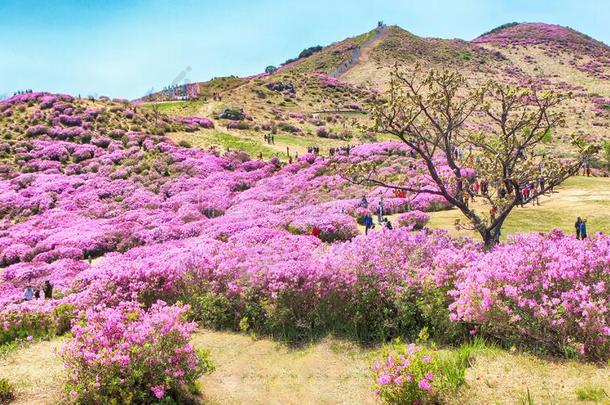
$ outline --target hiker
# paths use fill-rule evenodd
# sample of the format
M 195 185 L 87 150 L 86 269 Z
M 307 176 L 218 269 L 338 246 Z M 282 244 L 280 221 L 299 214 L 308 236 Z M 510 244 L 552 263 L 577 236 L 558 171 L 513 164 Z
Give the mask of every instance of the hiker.
M 38 300 L 40 297 L 40 290 L 39 288 L 35 288 L 34 291 L 34 299 Z
M 586 219 L 584 219 L 580 224 L 580 239 L 583 240 L 588 237 L 587 236 Z
M 377 211 L 378 221 L 379 224 L 381 225 L 383 221 L 384 212 L 384 208 L 383 197 L 381 197 L 378 203 L 376 211 Z
M 368 235 L 369 228 L 370 229 L 374 228 L 374 225 L 372 217 L 370 213 L 367 213 L 364 217 L 363 224 L 364 222 L 365 230 L 365 235 Z
M 488 193 L 489 186 L 489 182 L 485 179 L 480 183 L 481 192 L 483 195 L 487 195 Z
M 522 190 L 522 197 L 523 203 L 527 203 L 529 198 L 530 192 L 529 186 L 527 185 L 525 185 Z
M 266 134 L 264 134 L 264 139 L 266 143 L 270 143 L 268 141 L 268 135 Z
M 489 213 L 490 211 L 490 221 L 493 222 L 495 220 L 497 212 L 497 208 L 495 205 L 491 207 Z
M 365 196 L 363 196 L 359 204 L 360 207 L 364 208 L 368 208 L 369 203 Z
M 313 226 L 311 231 L 311 235 L 315 237 L 318 237 L 320 233 L 320 228 L 316 227 L 318 226 Z
M 463 196 L 463 200 L 466 207 L 468 208 L 469 204 L 470 197 L 470 193 L 466 190 L 464 190 L 462 194 Z
M 45 280 L 43 284 L 42 289 L 44 294 L 44 298 L 47 299 L 52 299 L 52 296 L 53 286 L 50 282 L 49 280 Z
M 393 228 L 391 222 L 390 223 L 389 219 L 385 218 L 384 223 L 385 227 L 389 230 L 392 230 Z
M 544 193 L 545 182 L 545 178 L 544 176 L 540 176 L 539 181 L 539 185 L 541 193 Z
M 274 136 L 272 133 L 271 135 L 271 144 L 275 144 L 274 140 Z
M 530 193 L 532 200 L 532 205 L 540 205 L 539 197 L 540 193 L 538 189 L 538 185 L 535 183 L 531 183 L 530 186 Z
M 24 297 L 25 301 L 29 301 L 33 299 L 34 297 L 34 292 L 31 286 L 29 286 L 25 289 L 24 293 Z
M 472 187 L 475 194 L 476 195 L 478 195 L 479 194 L 480 186 L 479 182 L 475 180 Z
M 499 198 L 505 198 L 507 194 L 507 190 L 503 187 L 501 187 L 498 192 Z
M 574 227 L 575 225 L 575 229 L 576 237 L 577 239 L 581 239 L 580 236 L 580 225 L 582 222 L 582 220 L 579 216 L 576 221 Z

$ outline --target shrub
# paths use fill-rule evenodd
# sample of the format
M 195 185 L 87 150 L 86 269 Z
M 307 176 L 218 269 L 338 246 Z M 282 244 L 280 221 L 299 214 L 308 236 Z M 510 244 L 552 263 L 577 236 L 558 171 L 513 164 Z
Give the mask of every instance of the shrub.
M 473 258 L 461 269 L 457 271 L 457 279 L 454 290 L 449 293 L 456 299 L 450 306 L 453 320 L 470 322 L 479 326 L 482 333 L 497 337 L 509 344 L 520 344 L 560 355 L 579 356 L 591 359 L 607 359 L 610 352 L 610 321 L 608 310 L 610 291 L 610 269 L 608 265 L 610 246 L 607 239 L 600 235 L 580 241 L 572 237 L 567 237 L 557 230 L 548 234 L 525 234 L 512 237 L 508 244 L 498 246 L 490 253 Z
M 375 382 L 376 393 L 384 403 L 393 404 L 409 404 L 446 403 L 448 398 L 465 383 L 465 373 L 475 355 L 489 350 L 482 339 L 477 338 L 470 342 L 450 351 L 435 352 L 421 345 L 413 343 L 405 345 L 398 339 L 382 350 L 372 366 Z M 428 337 L 425 327 L 420 333 L 418 341 L 425 342 Z
M 13 386 L 11 382 L 6 378 L 0 378 L 0 404 L 7 404 L 15 399 L 15 391 Z
M 420 230 L 428 223 L 430 218 L 429 215 L 424 212 L 418 210 L 414 210 L 409 212 L 403 213 L 398 216 L 398 222 L 399 226 L 408 228 L 414 230 Z
M 355 221 L 353 217 L 347 215 L 337 214 L 315 217 L 305 217 L 294 220 L 289 227 L 290 232 L 296 234 L 311 234 L 314 227 L 319 228 L 319 237 L 322 241 L 327 242 L 342 241 L 349 240 L 358 235 L 358 229 Z
M 326 127 L 320 127 L 316 129 L 316 134 L 318 137 L 327 138 L 330 136 L 330 133 Z
M 399 345 L 394 345 L 390 351 L 382 353 L 381 359 L 374 362 L 373 369 L 376 385 L 376 393 L 384 403 L 395 404 L 430 403 L 438 396 L 437 372 L 439 368 L 437 360 L 432 352 L 418 345 L 412 343 L 407 346 Z
M 610 397 L 606 392 L 603 387 L 591 385 L 587 385 L 577 388 L 575 391 L 577 398 L 581 401 L 590 401 L 597 402 Z
M 150 403 L 166 398 L 178 399 L 188 389 L 194 389 L 196 379 L 204 372 L 211 371 L 213 367 L 207 358 L 207 353 L 197 353 L 187 341 L 197 325 L 185 321 L 188 306 L 168 306 L 162 301 L 158 301 L 145 312 L 138 304 L 131 302 L 122 302 L 115 308 L 88 309 L 86 319 L 72 328 L 74 337 L 68 340 L 60 353 L 68 370 L 69 379 L 65 387 L 71 401 L 84 403 L 105 403 L 109 402 L 130 403 Z
M 179 146 L 187 148 L 191 148 L 192 146 L 189 142 L 185 140 L 182 140 L 178 142 L 178 144 Z

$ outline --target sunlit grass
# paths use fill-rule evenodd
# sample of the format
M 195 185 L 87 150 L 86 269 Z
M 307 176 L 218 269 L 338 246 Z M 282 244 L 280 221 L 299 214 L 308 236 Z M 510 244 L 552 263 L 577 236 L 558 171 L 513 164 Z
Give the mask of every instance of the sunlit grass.
M 574 233 L 574 223 L 579 216 L 587 220 L 588 233 L 591 235 L 596 232 L 610 233 L 610 178 L 581 177 L 570 178 L 550 196 L 541 198 L 541 206 L 528 205 L 523 208 L 516 207 L 508 218 L 502 230 L 502 240 L 511 234 L 525 232 L 546 232 L 554 228 L 570 233 Z M 454 236 L 468 236 L 479 238 L 478 234 L 471 231 L 461 230 L 456 230 L 454 223 L 458 217 L 464 222 L 465 218 L 456 208 L 452 210 L 430 213 L 431 220 L 428 227 L 446 229 Z M 481 211 L 486 213 L 489 207 L 481 204 Z

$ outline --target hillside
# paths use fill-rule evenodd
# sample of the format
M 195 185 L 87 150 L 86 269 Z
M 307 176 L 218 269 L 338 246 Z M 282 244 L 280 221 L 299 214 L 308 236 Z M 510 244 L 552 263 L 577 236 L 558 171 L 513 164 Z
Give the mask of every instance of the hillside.
M 600 165 L 582 177 L 569 170 L 561 179 L 554 171 L 580 167 L 564 139 L 575 130 L 597 139 L 607 138 L 610 98 L 604 72 L 592 74 L 582 64 L 603 63 L 608 47 L 570 29 L 539 24 L 510 24 L 471 41 L 419 37 L 396 26 L 383 26 L 325 47 L 310 47 L 276 71 L 245 78 L 229 76 L 172 88 L 134 102 L 27 91 L 0 102 L 0 403 L 385 403 L 604 403 L 610 391 L 610 191 L 610 179 Z M 417 62 L 427 67 L 459 69 L 472 85 L 491 78 L 575 92 L 564 107 L 569 122 L 529 156 L 529 147 L 509 148 L 511 133 L 483 151 L 476 146 L 466 153 L 448 140 L 443 154 L 427 139 L 408 145 L 371 130 L 373 101 L 385 91 L 395 62 L 410 70 Z M 483 227 L 510 213 L 510 218 L 495 226 L 492 244 Z M 501 162 L 497 169 L 487 171 L 485 160 Z M 455 220 L 465 216 L 472 222 L 463 227 Z M 363 180 L 368 173 L 381 182 Z
M 558 130 L 549 148 L 563 154 L 570 154 L 566 145 L 570 135 L 575 132 L 591 139 L 606 139 L 610 121 L 610 47 L 570 28 L 538 23 L 522 23 L 496 29 L 471 41 L 420 37 L 396 26 L 383 26 L 364 34 L 329 45 L 307 57 L 296 60 L 272 73 L 243 78 L 216 79 L 202 84 L 203 96 L 197 99 L 166 104 L 164 108 L 176 114 L 189 113 L 212 118 L 226 107 L 243 107 L 247 120 L 241 126 L 217 119 L 218 126 L 237 136 L 260 141 L 263 132 L 272 130 L 290 137 L 302 139 L 294 144 L 325 145 L 328 137 L 345 142 L 357 143 L 376 139 L 367 132 L 371 122 L 368 114 L 372 97 L 383 92 L 387 87 L 392 69 L 397 62 L 403 69 L 411 69 L 417 62 L 428 68 L 458 68 L 474 85 L 491 78 L 512 83 L 535 83 L 538 87 L 570 92 L 573 96 L 560 107 L 567 113 L 566 126 Z M 211 88 L 221 96 L 221 100 L 209 98 Z M 219 81 L 225 82 L 224 87 L 219 86 Z

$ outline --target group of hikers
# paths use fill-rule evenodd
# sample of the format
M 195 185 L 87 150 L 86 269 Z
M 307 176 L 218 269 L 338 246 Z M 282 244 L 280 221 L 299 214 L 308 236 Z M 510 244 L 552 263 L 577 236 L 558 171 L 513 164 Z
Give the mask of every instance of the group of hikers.
M 477 196 L 481 195 L 485 196 L 489 195 L 490 187 L 496 188 L 498 198 L 505 198 L 509 195 L 514 194 L 517 198 L 518 204 L 522 207 L 527 203 L 531 201 L 532 205 L 540 205 L 539 196 L 545 192 L 546 180 L 545 176 L 540 176 L 537 181 L 530 181 L 519 184 L 513 181 L 503 181 L 495 180 L 490 183 L 486 178 L 479 181 L 476 177 L 470 178 L 462 184 L 462 198 L 467 207 L 470 201 L 475 201 Z M 552 193 L 552 188 L 549 189 Z
M 25 94 L 29 94 L 33 93 L 33 90 L 29 89 L 27 90 L 23 90 L 14 92 L 13 96 L 18 95 Z
M 581 217 L 578 217 L 575 223 L 575 228 L 576 238 L 580 240 L 583 240 L 587 238 L 587 229 L 586 225 L 587 221 L 586 219 L 581 219 Z
M 340 147 L 334 148 L 330 148 L 329 151 L 329 156 L 333 157 L 336 153 L 341 152 L 346 153 L 344 154 L 349 155 L 350 153 L 350 151 L 353 147 L 348 144 L 348 145 Z
M 391 230 L 393 227 L 391 223 L 388 218 L 384 218 L 385 212 L 383 197 L 381 197 L 377 204 L 375 208 L 375 212 L 377 216 L 377 221 L 379 225 Z M 371 213 L 367 211 L 366 215 L 364 216 L 363 223 L 365 227 L 365 235 L 368 235 L 369 230 L 374 229 L 375 225 Z M 365 196 L 363 196 L 359 204 L 360 207 L 366 209 L 369 207 L 369 203 Z
M 275 143 L 275 136 L 272 134 L 265 134 L 264 137 L 265 142 L 268 144 L 274 145 Z
M 30 285 L 28 285 L 24 291 L 24 301 L 30 301 L 34 299 L 40 299 L 41 290 L 45 299 L 52 299 L 53 286 L 49 280 L 45 280 L 40 288 L 37 287 L 35 288 Z

